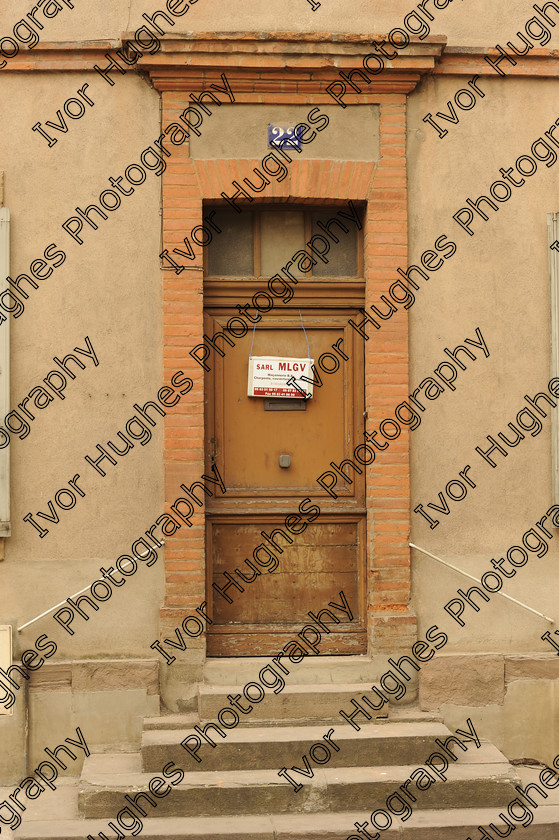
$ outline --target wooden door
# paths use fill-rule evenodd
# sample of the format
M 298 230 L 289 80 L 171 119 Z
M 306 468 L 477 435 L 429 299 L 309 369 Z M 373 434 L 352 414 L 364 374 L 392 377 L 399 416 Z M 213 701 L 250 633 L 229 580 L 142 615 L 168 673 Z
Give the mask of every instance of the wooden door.
M 208 656 L 247 656 L 275 653 L 301 630 L 311 613 L 327 608 L 340 619 L 339 625 L 326 617 L 331 633 L 321 635 L 320 653 L 360 653 L 366 651 L 364 475 L 353 474 L 353 483 L 340 480 L 335 501 L 315 481 L 331 462 L 352 457 L 354 446 L 363 439 L 363 342 L 348 323 L 349 318 L 359 319 L 358 307 L 340 305 L 351 294 L 332 281 L 321 282 L 318 289 L 305 279 L 297 285 L 297 295 L 287 305 L 280 301 L 257 323 L 255 333 L 235 340 L 235 347 L 224 344 L 225 356 L 213 353 L 212 370 L 206 374 L 206 441 L 207 469 L 215 462 L 227 488 L 226 494 L 208 500 L 206 558 L 208 603 L 213 622 L 208 634 Z M 309 352 L 322 381 L 311 399 L 289 401 L 247 396 L 248 359 L 253 341 L 252 355 L 308 358 Z M 238 314 L 235 304 L 267 286 L 260 278 L 229 281 L 223 278 L 207 283 L 204 333 L 209 336 L 224 330 L 228 319 Z M 329 602 L 343 605 L 340 594 L 342 590 L 353 615 L 350 622 L 343 612 L 328 606 Z M 335 368 L 331 358 L 340 360 L 339 370 L 329 373 L 319 367 L 318 358 L 327 351 L 333 355 L 325 360 L 325 368 Z M 345 361 L 332 349 L 335 344 L 349 359 Z M 236 583 L 226 587 L 229 574 Z

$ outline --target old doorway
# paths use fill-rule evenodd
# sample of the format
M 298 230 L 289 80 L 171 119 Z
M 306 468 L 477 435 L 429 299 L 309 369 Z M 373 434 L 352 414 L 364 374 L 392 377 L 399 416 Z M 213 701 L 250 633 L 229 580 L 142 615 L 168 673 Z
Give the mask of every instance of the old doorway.
M 208 656 L 251 656 L 276 653 L 286 641 L 294 638 L 312 610 L 315 614 L 331 601 L 339 603 L 342 590 L 352 611 L 352 621 L 342 620 L 321 638 L 320 654 L 366 652 L 365 543 L 365 476 L 351 473 L 351 482 L 340 479 L 336 501 L 321 489 L 315 479 L 334 462 L 349 458 L 362 438 L 364 422 L 363 342 L 348 323 L 363 303 L 362 245 L 358 228 L 337 216 L 338 207 L 244 206 L 241 215 L 226 205 L 207 208 L 221 232 L 206 250 L 204 293 L 204 332 L 209 337 L 224 330 L 229 318 L 242 314 L 255 322 L 246 336 L 234 339 L 235 347 L 220 341 L 224 354 L 213 353 L 212 369 L 206 375 L 206 469 L 216 463 L 228 491 L 206 501 L 206 548 L 207 598 L 214 623 L 208 631 Z M 315 359 L 314 397 L 289 400 L 247 396 L 248 356 Z M 286 282 L 284 298 L 275 298 L 268 312 L 265 296 L 256 297 L 260 312 L 252 302 L 254 294 L 268 290 L 268 281 L 280 271 L 313 234 L 325 233 L 325 226 L 333 235 L 330 252 L 306 273 L 292 265 L 288 269 L 298 282 Z M 225 586 L 228 572 L 239 586 L 229 585 L 226 598 L 211 585 Z M 317 362 L 325 352 L 324 369 Z M 286 517 L 294 515 L 286 528 Z

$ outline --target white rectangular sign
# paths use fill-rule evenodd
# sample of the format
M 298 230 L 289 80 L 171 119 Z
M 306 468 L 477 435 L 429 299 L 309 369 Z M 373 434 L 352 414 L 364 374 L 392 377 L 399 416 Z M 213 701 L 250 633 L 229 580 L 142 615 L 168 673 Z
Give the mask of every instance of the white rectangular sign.
M 261 397 L 276 397 L 303 398 L 307 394 L 309 399 L 313 394 L 313 382 L 301 381 L 302 376 L 312 379 L 311 367 L 314 363 L 314 359 L 304 358 L 267 357 L 251 357 L 249 361 L 248 376 L 248 396 Z M 292 384 L 287 384 L 290 379 Z M 298 387 L 295 387 L 294 380 Z

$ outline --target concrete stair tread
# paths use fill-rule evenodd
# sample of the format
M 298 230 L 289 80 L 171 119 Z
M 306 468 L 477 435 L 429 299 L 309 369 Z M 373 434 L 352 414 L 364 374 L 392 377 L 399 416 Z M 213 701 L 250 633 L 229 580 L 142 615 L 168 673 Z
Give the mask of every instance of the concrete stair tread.
M 160 716 L 146 717 L 143 721 L 143 727 L 144 731 L 173 729 L 177 728 L 181 729 L 191 727 L 199 722 L 199 718 L 198 714 L 192 713 L 188 714 L 184 713 L 172 714 L 165 714 Z
M 288 684 L 278 693 L 268 692 L 262 702 L 251 703 L 253 709 L 247 714 L 243 714 L 241 725 L 246 726 L 262 725 L 266 722 L 276 722 L 298 721 L 305 724 L 341 721 L 340 710 L 350 711 L 355 708 L 353 702 L 368 697 L 372 702 L 383 703 L 370 690 L 371 684 L 360 683 L 310 684 Z M 229 697 L 242 695 L 239 685 L 213 685 L 201 684 L 198 690 L 198 709 L 201 720 L 215 720 L 220 710 L 231 706 Z M 391 711 L 389 702 L 385 702 L 377 710 L 367 706 L 366 710 L 372 719 L 387 719 Z M 416 688 L 409 688 L 408 695 L 409 700 L 416 692 Z
M 435 712 L 424 712 L 415 706 L 409 707 L 390 706 L 388 710 L 384 709 L 380 711 L 375 719 L 377 725 L 401 721 L 410 723 L 431 722 L 442 722 L 442 716 Z M 174 713 L 144 718 L 144 731 L 158 730 L 187 729 L 201 722 L 200 716 L 196 713 Z M 242 723 L 244 728 L 268 726 L 272 727 L 285 726 L 318 725 L 310 714 L 308 719 L 286 717 L 279 720 L 275 718 L 265 719 L 259 718 L 252 720 L 249 715 Z M 338 714 L 337 721 L 340 725 L 350 727 Z M 360 686 L 360 692 L 366 691 L 367 686 Z M 202 722 L 207 723 L 210 718 L 204 718 Z M 229 687 L 228 692 L 232 689 Z
M 244 816 L 143 818 L 142 837 L 179 840 L 212 840 L 220 838 L 224 840 L 344 840 L 352 830 L 355 821 L 365 822 L 370 820 L 370 811 L 350 811 L 324 814 L 271 814 L 267 816 Z M 395 827 L 382 833 L 386 840 L 413 838 L 417 835 L 419 840 L 455 840 L 461 828 L 470 831 L 479 825 L 489 825 L 490 821 L 499 826 L 505 825 L 498 819 L 499 810 L 493 808 L 457 808 L 453 809 L 415 811 L 403 827 L 395 819 Z M 25 821 L 17 831 L 17 837 L 23 840 L 81 840 L 90 833 L 93 837 L 106 829 L 108 819 L 90 819 Z M 559 835 L 559 805 L 543 805 L 534 811 L 534 823 L 521 831 L 524 840 L 555 840 Z M 108 836 L 113 836 L 109 828 Z
M 80 786 L 80 790 L 108 789 L 146 789 L 153 773 L 142 773 L 140 754 L 97 754 L 89 757 L 84 762 Z M 380 765 L 373 767 L 343 767 L 339 768 L 313 767 L 314 778 L 307 778 L 299 774 L 290 773 L 303 785 L 344 783 L 365 784 L 375 781 L 385 783 L 392 782 L 398 787 L 418 765 L 385 766 Z M 289 782 L 278 774 L 277 769 L 207 771 L 199 770 L 187 771 L 183 780 L 175 789 L 189 789 L 193 787 L 214 787 L 222 789 L 228 786 L 236 787 L 291 786 Z M 482 779 L 516 781 L 517 777 L 513 767 L 505 760 L 496 762 L 472 761 L 459 761 L 448 770 L 448 779 L 453 782 Z M 485 743 L 477 752 L 484 750 Z
M 334 741 L 358 741 L 364 738 L 386 739 L 400 737 L 443 738 L 449 737 L 449 730 L 444 725 L 436 722 L 419 723 L 397 722 L 389 721 L 385 724 L 362 724 L 358 733 L 352 726 L 341 726 L 335 729 Z M 227 741 L 236 743 L 287 742 L 292 740 L 313 742 L 322 740 L 326 727 L 315 725 L 309 726 L 288 726 L 240 728 L 227 732 Z M 193 731 L 191 726 L 183 729 L 153 730 L 144 731 L 141 745 L 162 744 L 176 744 Z
M 443 723 L 443 717 L 439 712 L 431 711 L 424 711 L 415 705 L 407 706 L 394 706 L 390 705 L 388 710 L 389 722 L 436 722 Z
M 405 743 L 409 750 L 411 740 L 423 748 L 426 760 L 429 752 L 441 750 L 434 742 L 435 737 L 444 740 L 449 735 L 449 731 L 443 724 L 408 724 L 396 723 L 380 727 L 374 724 L 362 725 L 358 733 L 353 727 L 337 727 L 331 737 L 340 748 L 340 753 L 331 750 L 332 757 L 339 766 L 343 766 L 343 760 L 347 759 L 347 747 L 360 747 L 365 743 L 370 744 L 372 750 L 381 746 L 390 746 L 391 742 Z M 222 747 L 234 745 L 248 750 L 263 745 L 272 747 L 293 743 L 293 750 L 301 750 L 301 755 L 307 752 L 308 746 L 322 741 L 326 726 L 294 726 L 292 727 L 264 727 L 248 729 L 240 728 L 227 732 L 227 741 L 223 743 Z M 471 747 L 465 752 L 455 747 L 454 751 L 459 763 L 494 763 L 507 762 L 506 757 L 492 743 L 482 741 L 481 747 L 472 752 Z M 163 730 L 144 732 L 142 736 L 142 750 L 146 751 L 151 748 L 177 746 L 187 735 L 192 734 L 194 730 Z
M 377 681 L 389 665 L 385 657 L 378 657 L 374 660 L 366 654 L 343 655 L 345 656 L 328 655 L 306 660 L 304 673 L 291 669 L 290 681 L 325 684 L 332 683 L 371 683 Z M 217 658 L 207 660 L 204 667 L 204 683 L 216 685 L 234 683 L 241 686 L 254 678 L 254 674 L 270 663 L 270 656 L 241 658 Z
M 443 743 L 450 735 L 448 728 L 438 722 L 387 722 L 381 725 L 377 723 L 364 723 L 357 732 L 351 725 L 331 726 L 328 733 L 328 724 L 288 726 L 242 727 L 227 731 L 227 738 L 222 741 L 216 732 L 213 736 L 220 749 L 213 748 L 191 729 L 148 730 L 143 733 L 141 746 L 142 764 L 144 772 L 158 772 L 169 760 L 180 766 L 188 765 L 188 769 L 196 769 L 194 762 L 181 745 L 181 741 L 188 738 L 188 744 L 195 745 L 202 740 L 197 752 L 205 771 L 217 771 L 257 769 L 278 769 L 301 761 L 301 757 L 319 745 L 318 760 L 325 758 L 325 748 L 330 751 L 327 767 L 350 767 L 388 765 L 421 765 L 431 752 L 440 750 L 434 740 Z M 488 742 L 479 750 L 464 752 L 456 747 L 460 761 L 473 762 L 498 763 L 507 759 Z M 331 734 L 334 746 L 325 747 L 324 734 Z
M 358 682 L 360 683 L 342 683 L 286 684 L 282 691 L 278 696 L 284 696 L 287 694 L 307 694 L 311 693 L 321 695 L 327 694 L 350 693 L 358 694 L 367 692 L 370 687 L 369 683 Z M 235 684 L 225 685 L 218 685 L 200 684 L 198 693 L 202 696 L 217 696 L 229 693 L 238 693 L 240 686 Z

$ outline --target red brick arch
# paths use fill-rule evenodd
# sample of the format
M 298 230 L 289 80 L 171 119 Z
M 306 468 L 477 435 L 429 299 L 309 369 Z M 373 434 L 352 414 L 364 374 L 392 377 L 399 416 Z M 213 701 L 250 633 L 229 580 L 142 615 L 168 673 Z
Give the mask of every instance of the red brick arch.
M 287 164 L 288 174 L 281 183 L 271 178 L 271 182 L 263 194 L 267 200 L 279 200 L 299 202 L 310 201 L 316 203 L 340 200 L 367 200 L 370 193 L 376 162 L 294 159 L 291 164 Z M 221 159 L 195 161 L 194 165 L 199 185 L 200 196 L 206 199 L 221 199 L 221 192 L 231 195 L 236 191 L 231 185 L 234 180 L 241 183 L 243 178 L 255 181 L 254 167 L 261 167 L 261 159 Z

